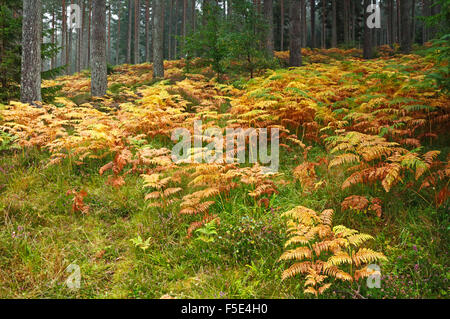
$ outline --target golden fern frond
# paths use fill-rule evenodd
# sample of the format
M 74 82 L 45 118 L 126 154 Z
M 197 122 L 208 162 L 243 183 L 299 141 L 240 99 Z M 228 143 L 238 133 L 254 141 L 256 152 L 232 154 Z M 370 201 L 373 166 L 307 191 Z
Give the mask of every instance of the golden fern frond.
M 307 247 L 298 247 L 298 248 L 287 251 L 283 253 L 279 259 L 280 260 L 300 260 L 311 257 L 311 250 Z
M 359 252 L 354 253 L 352 257 L 354 264 L 358 267 L 363 263 L 372 263 L 379 260 L 387 260 L 387 258 L 381 253 L 368 248 L 361 248 L 357 251 Z
M 333 227 L 333 231 L 336 236 L 340 237 L 347 238 L 358 233 L 358 231 L 353 229 L 350 229 L 342 225 L 338 225 L 338 226 Z
M 183 188 L 169 188 L 165 190 L 164 191 L 164 196 L 167 197 L 177 193 L 183 190 L 181 189 Z
M 161 195 L 162 194 L 158 191 L 153 191 L 155 192 L 150 193 L 145 196 L 145 200 L 154 199 L 156 199 L 160 197 Z
M 328 284 L 325 284 L 321 287 L 318 289 L 318 293 L 321 294 L 322 294 L 328 289 L 329 289 L 332 284 L 330 283 L 326 283 Z
M 356 270 L 354 275 L 355 281 L 357 281 L 361 278 L 366 278 L 377 273 L 381 275 L 381 274 L 373 269 L 371 269 L 367 266 L 364 267 L 364 268 Z
M 297 207 L 282 214 L 282 216 L 286 216 L 299 221 L 301 224 L 308 225 L 312 225 L 315 223 L 320 222 L 320 218 L 318 217 L 316 212 L 313 210 L 303 206 L 297 206 Z
M 360 162 L 360 158 L 359 156 L 352 153 L 344 153 L 346 154 L 341 154 L 337 156 L 332 160 L 330 162 L 328 166 L 330 168 L 334 167 L 335 166 L 339 166 L 344 164 L 353 163 L 358 163 Z
M 304 289 L 304 291 L 305 295 L 307 293 L 315 295 L 317 298 L 318 294 L 318 291 L 312 287 L 310 286 Z
M 301 273 L 307 273 L 311 267 L 311 263 L 310 261 L 306 261 L 304 262 L 296 263 L 292 265 L 282 273 L 282 280 L 284 280 L 288 278 L 293 277 L 298 274 Z
M 353 245 L 357 247 L 361 245 L 363 243 L 368 240 L 374 239 L 375 238 L 370 235 L 361 233 L 359 234 L 352 235 L 348 237 L 347 238 L 347 239 L 351 245 Z
M 393 164 L 389 164 L 387 172 L 387 174 L 383 180 L 382 181 L 382 185 L 386 192 L 389 192 L 391 188 L 397 181 L 401 180 L 400 176 L 401 166 L 402 165 L 395 163 L 391 163 Z
M 292 244 L 296 244 L 298 243 L 304 245 L 308 244 L 309 242 L 309 240 L 304 236 L 295 236 L 286 241 L 285 246 L 286 247 L 287 247 Z
M 334 210 L 330 209 L 326 209 L 328 210 L 324 210 L 320 215 L 320 218 L 323 224 L 330 226 L 332 225 L 333 216 L 334 212 Z
M 329 258 L 327 262 L 328 263 L 331 265 L 336 266 L 347 263 L 348 264 L 352 264 L 352 259 L 348 253 L 343 251 L 339 251 L 341 252 L 338 252 Z

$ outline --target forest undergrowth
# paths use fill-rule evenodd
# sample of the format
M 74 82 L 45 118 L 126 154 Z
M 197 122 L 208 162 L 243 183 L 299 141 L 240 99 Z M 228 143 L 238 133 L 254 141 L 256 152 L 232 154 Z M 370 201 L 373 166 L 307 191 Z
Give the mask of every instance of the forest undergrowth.
M 220 83 L 214 79 L 214 72 L 200 59 L 193 60 L 186 74 L 184 60 L 165 61 L 165 80 L 153 81 L 151 64 L 117 66 L 110 70 L 108 95 L 103 98 L 91 98 L 89 71 L 44 81 L 43 87 L 61 86 L 58 96 L 46 103 L 32 105 L 13 102 L 0 108 L 0 297 L 23 298 L 345 298 L 447 298 L 450 278 L 448 253 L 449 239 L 449 98 L 426 78 L 435 62 L 416 54 L 390 56 L 364 61 L 357 50 L 304 50 L 305 64 L 299 68 L 263 70 L 252 80 L 241 74 L 225 75 Z M 277 174 L 265 174 L 259 164 L 176 164 L 171 160 L 172 131 L 184 127 L 193 133 L 194 121 L 202 120 L 204 129 L 212 127 L 280 129 L 280 168 Z M 67 269 L 70 264 L 80 266 L 81 284 L 80 289 L 71 289 L 64 283 L 71 274 Z M 381 270 L 381 288 L 367 288 L 366 277 L 372 276 L 368 264 L 378 264 Z M 280 63 L 289 55 L 285 52 L 277 52 Z M 203 149 L 191 149 L 197 156 Z

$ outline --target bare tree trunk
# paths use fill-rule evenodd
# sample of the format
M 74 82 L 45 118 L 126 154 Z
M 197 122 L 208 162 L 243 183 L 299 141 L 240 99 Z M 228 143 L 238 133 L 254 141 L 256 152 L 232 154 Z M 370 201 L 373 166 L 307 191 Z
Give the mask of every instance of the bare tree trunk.
M 350 17 L 349 6 L 350 8 L 349 0 L 344 0 L 344 12 L 343 10 L 344 18 L 344 43 L 347 44 L 349 43 L 349 27 L 350 21 L 349 23 Z
M 156 78 L 164 78 L 163 48 L 163 24 L 162 18 L 163 10 L 162 6 L 163 6 L 162 0 L 153 0 L 153 24 L 154 22 L 153 31 L 153 40 L 154 38 L 153 47 L 153 56 L 154 60 L 153 67 L 153 76 L 156 80 Z
M 22 42 L 21 80 L 21 101 L 24 103 L 29 103 L 42 100 L 41 93 L 41 50 L 42 28 L 42 5 L 41 0 L 23 0 Z
M 183 38 L 185 39 L 187 35 L 187 4 L 187 0 L 183 0 L 183 33 Z
M 416 25 L 415 20 L 415 11 L 416 1 L 414 0 L 412 0 L 412 24 L 411 29 L 412 33 L 411 38 L 411 42 L 414 43 L 415 41 Z
M 301 43 L 302 47 L 306 47 L 307 37 L 307 26 L 306 15 L 307 17 L 306 10 L 306 0 L 301 0 L 301 5 L 300 3 L 301 9 Z
M 397 22 L 397 43 L 401 43 L 401 9 L 400 0 L 396 0 L 396 4 Z
M 90 66 L 91 56 L 90 58 L 91 52 L 91 34 L 92 16 L 92 0 L 89 0 L 88 19 L 88 32 L 87 49 L 87 66 Z
M 106 94 L 107 86 L 107 74 L 106 51 L 106 0 L 95 0 L 93 3 L 93 11 L 92 13 L 94 22 L 92 32 L 92 42 L 91 65 L 91 92 L 92 96 L 103 96 Z
M 394 26 L 394 11 L 393 0 L 388 0 L 387 7 L 388 14 L 387 21 L 387 43 L 391 46 L 393 45 L 394 41 L 394 34 L 393 30 Z
M 332 0 L 332 44 L 331 44 L 333 48 L 337 47 L 337 15 L 336 0 Z
M 62 0 L 62 25 L 61 44 L 61 59 L 60 64 L 62 65 L 66 65 L 66 50 L 67 44 L 66 40 L 67 36 L 66 37 L 67 31 L 67 22 L 66 15 L 67 17 L 66 9 L 66 5 L 65 0 Z
M 316 9 L 315 0 L 310 0 L 310 4 L 311 20 L 311 47 L 314 48 L 316 47 L 316 40 L 315 19 Z
M 121 6 L 119 2 L 118 13 L 118 27 L 116 41 L 116 65 L 118 65 L 120 60 L 119 61 L 120 53 L 119 55 L 120 47 L 120 43 L 121 25 Z
M 173 26 L 172 28 L 173 22 L 173 15 L 174 1 L 176 0 L 171 0 L 170 4 L 169 15 L 169 19 L 168 42 L 168 56 L 169 60 L 171 60 L 173 59 L 172 50 L 172 38 Z
M 422 0 L 422 15 L 425 17 L 429 17 L 430 15 L 430 0 Z M 425 22 L 422 22 L 422 43 L 425 44 L 429 39 L 429 29 Z
M 367 20 L 370 14 L 371 13 L 368 13 L 366 9 L 370 5 L 371 1 L 369 0 L 364 0 L 363 11 L 364 12 L 363 17 L 364 38 L 363 41 L 364 41 L 363 46 L 363 55 L 364 59 L 371 59 L 372 57 L 372 31 L 367 24 Z
M 107 58 L 107 62 L 110 63 L 111 59 L 111 12 L 111 3 L 109 3 L 108 8 L 108 41 Z
M 134 22 L 135 20 L 134 27 L 134 64 L 139 64 L 140 60 L 140 49 L 139 51 L 140 43 L 140 2 L 139 0 L 135 0 L 135 17 Z
M 411 42 L 412 38 L 411 25 L 412 27 L 411 18 L 411 10 L 412 0 L 400 0 L 401 23 L 401 43 L 400 47 L 402 52 L 406 54 L 410 53 L 412 44 Z
M 289 33 L 290 39 L 290 53 L 289 64 L 291 67 L 302 66 L 301 45 L 301 0 L 290 0 L 290 11 L 289 9 L 290 19 Z
M 321 46 L 322 48 L 326 48 L 326 22 L 327 18 L 326 5 L 325 1 L 322 1 L 322 29 Z
M 263 8 L 265 20 L 267 21 L 267 32 L 265 42 L 265 48 L 267 53 L 269 57 L 273 57 L 274 53 L 274 48 L 273 17 L 273 1 L 271 0 L 264 0 L 264 6 Z
M 131 64 L 131 47 L 132 29 L 132 0 L 129 0 L 128 10 L 129 10 L 128 28 L 127 47 L 127 63 L 130 64 Z
M 149 26 L 150 14 L 149 16 L 150 10 L 150 0 L 146 0 L 145 20 L 145 45 L 146 43 L 145 51 L 145 60 L 146 62 L 150 62 L 150 41 L 149 30 Z
M 191 14 L 192 24 L 192 32 L 195 32 L 196 30 L 196 0 L 192 0 Z M 231 14 L 232 7 L 231 0 L 228 0 L 228 13 Z
M 284 35 L 285 19 L 284 0 L 280 0 L 280 20 L 281 18 L 280 27 L 280 51 L 284 51 Z
M 51 40 L 52 44 L 55 44 L 56 27 L 55 22 L 55 10 L 53 7 L 52 14 L 52 29 Z M 56 59 L 55 56 L 52 56 L 51 61 L 50 69 L 51 67 L 51 69 L 55 68 Z

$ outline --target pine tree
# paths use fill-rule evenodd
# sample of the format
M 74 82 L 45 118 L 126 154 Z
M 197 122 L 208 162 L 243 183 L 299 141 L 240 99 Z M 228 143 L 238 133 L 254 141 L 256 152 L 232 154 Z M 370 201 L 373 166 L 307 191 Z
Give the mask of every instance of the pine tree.
M 153 74 L 154 78 L 163 78 L 164 76 L 163 49 L 163 23 L 162 19 L 163 9 L 163 4 L 162 0 L 153 0 L 153 61 L 154 59 L 153 68 Z
M 21 101 L 25 103 L 29 103 L 42 100 L 41 93 L 41 62 L 42 16 L 42 5 L 41 0 L 23 0 L 22 42 L 22 52 L 21 75 Z
M 103 96 L 106 94 L 107 86 L 107 74 L 106 51 L 106 0 L 95 0 L 93 3 L 92 17 L 94 22 L 92 32 L 92 41 L 91 64 L 91 92 L 92 96 Z

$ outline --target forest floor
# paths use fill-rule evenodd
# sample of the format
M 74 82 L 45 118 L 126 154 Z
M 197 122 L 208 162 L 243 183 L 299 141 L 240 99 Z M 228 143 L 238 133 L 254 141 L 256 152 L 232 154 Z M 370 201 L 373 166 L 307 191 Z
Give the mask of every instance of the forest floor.
M 450 148 L 448 132 L 449 99 L 426 82 L 424 75 L 433 64 L 419 55 L 384 57 L 364 62 L 355 50 L 336 50 L 305 51 L 305 65 L 300 68 L 269 70 L 252 79 L 225 77 L 222 84 L 213 80 L 213 71 L 195 60 L 189 74 L 184 73 L 184 61 L 166 61 L 166 81 L 153 82 L 150 64 L 117 66 L 109 74 L 109 91 L 105 98 L 90 99 L 88 71 L 43 82 L 45 87 L 61 85 L 59 96 L 53 102 L 35 106 L 13 102 L 0 108 L 0 298 L 212 298 L 312 298 L 303 292 L 304 277 L 299 276 L 281 281 L 282 273 L 291 263 L 279 261 L 287 236 L 284 212 L 301 205 L 319 211 L 334 209 L 334 222 L 373 235 L 370 247 L 385 254 L 387 260 L 380 263 L 382 273 L 380 289 L 366 287 L 365 282 L 336 283 L 322 295 L 328 298 L 448 298 L 449 286 L 448 156 Z M 178 126 L 192 131 L 194 120 L 202 120 L 205 127 L 279 127 L 282 131 L 279 174 L 267 176 L 261 173 L 258 165 L 233 165 L 175 164 L 170 160 L 171 132 Z M 65 282 L 79 266 L 81 278 L 80 289 L 70 289 Z M 282 52 L 276 55 L 282 60 L 287 54 Z

